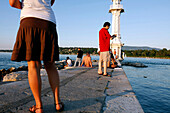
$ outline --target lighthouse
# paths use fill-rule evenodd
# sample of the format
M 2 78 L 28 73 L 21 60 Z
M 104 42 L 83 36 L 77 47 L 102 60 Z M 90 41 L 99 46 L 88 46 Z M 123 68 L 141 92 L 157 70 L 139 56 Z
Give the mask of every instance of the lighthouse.
M 120 27 L 120 19 L 121 13 L 122 13 L 124 12 L 123 5 L 120 4 L 122 0 L 112 0 L 113 3 L 110 7 L 109 13 L 112 13 L 112 35 L 116 34 L 118 36 L 116 37 L 112 40 L 111 41 L 111 49 L 113 53 L 114 55 L 115 53 L 116 58 L 119 58 L 117 59 L 122 60 L 122 54 L 121 56 L 122 52 L 121 51 L 123 44 L 122 45 L 120 38 L 121 40 Z

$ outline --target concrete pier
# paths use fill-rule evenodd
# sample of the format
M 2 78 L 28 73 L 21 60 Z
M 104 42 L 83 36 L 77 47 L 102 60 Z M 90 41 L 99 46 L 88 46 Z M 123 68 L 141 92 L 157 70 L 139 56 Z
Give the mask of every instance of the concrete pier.
M 88 68 L 80 67 L 67 69 L 59 71 L 61 83 L 60 86 L 60 91 L 61 99 L 65 105 L 65 109 L 62 113 L 143 113 L 143 110 L 135 95 L 135 94 L 127 78 L 127 77 L 122 68 L 108 69 L 112 77 L 107 77 L 101 76 L 97 74 L 97 66 L 93 68 Z M 28 108 L 35 104 L 31 91 L 28 84 L 28 80 L 26 79 L 20 81 L 12 82 L 0 85 L 0 113 L 29 113 Z M 54 101 L 51 89 L 48 82 L 48 78 L 45 72 L 45 70 L 41 70 L 42 76 L 42 95 L 43 107 L 44 113 L 55 113 Z

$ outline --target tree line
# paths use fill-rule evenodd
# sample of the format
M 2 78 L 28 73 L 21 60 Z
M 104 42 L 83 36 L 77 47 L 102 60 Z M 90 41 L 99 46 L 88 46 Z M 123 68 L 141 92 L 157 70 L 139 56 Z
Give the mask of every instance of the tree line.
M 59 50 L 60 54 L 77 54 L 78 50 L 78 47 L 67 47 L 69 48 L 65 47 L 60 47 Z M 91 54 L 97 54 L 97 48 L 81 48 L 81 50 L 82 50 L 84 54 L 88 52 Z
M 125 52 L 126 56 L 129 57 L 153 57 L 166 58 L 170 58 L 170 50 L 168 50 L 165 48 L 161 49 L 163 50 L 154 50 L 156 49 L 150 50 L 123 50 L 121 51 Z M 60 47 L 59 50 L 60 54 L 77 54 L 78 48 L 79 47 Z M 81 50 L 82 50 L 84 54 L 88 52 L 91 54 L 98 54 L 97 51 L 99 49 L 95 48 L 81 48 Z M 12 52 L 12 50 L 0 50 L 0 52 Z
M 153 50 L 155 49 L 151 50 L 124 50 L 125 53 L 127 57 L 154 57 L 157 58 L 155 57 L 164 58 L 170 58 L 170 50 L 168 50 L 165 48 L 161 49 L 163 50 Z
M 59 47 L 59 50 L 60 54 L 77 54 L 78 48 L 80 47 Z M 89 52 L 91 54 L 97 54 L 97 48 L 81 48 L 81 50 L 85 53 Z M 0 52 L 12 52 L 12 50 L 0 50 Z

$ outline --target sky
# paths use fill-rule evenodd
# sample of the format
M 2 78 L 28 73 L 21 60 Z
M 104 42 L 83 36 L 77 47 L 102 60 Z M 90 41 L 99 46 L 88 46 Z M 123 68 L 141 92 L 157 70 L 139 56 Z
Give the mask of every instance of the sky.
M 54 5 L 52 7 L 56 17 L 57 25 L 57 30 L 59 37 L 59 47 L 98 47 L 98 32 L 103 27 L 103 23 L 107 21 L 111 23 L 112 15 L 109 11 L 110 5 L 112 4 L 111 0 L 56 0 Z M 146 46 L 160 48 L 165 48 L 170 49 L 170 0 L 122 0 L 121 4 L 123 5 L 125 12 L 121 14 L 121 39 L 122 43 L 126 46 Z M 20 10 L 10 7 L 8 0 L 1 0 L 0 9 L 0 49 L 12 49 L 16 39 L 16 35 L 19 27 L 20 17 Z M 110 34 L 112 29 L 109 29 Z

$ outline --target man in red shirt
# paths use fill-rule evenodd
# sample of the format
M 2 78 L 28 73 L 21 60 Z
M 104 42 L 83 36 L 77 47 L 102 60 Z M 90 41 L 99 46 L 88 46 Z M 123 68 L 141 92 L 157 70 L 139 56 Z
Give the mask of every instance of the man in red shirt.
M 114 37 L 109 34 L 108 29 L 110 28 L 110 24 L 109 22 L 105 22 L 102 29 L 99 31 L 99 42 L 100 54 L 99 65 L 98 74 L 101 75 L 103 74 L 105 76 L 112 76 L 108 74 L 107 71 L 107 61 L 110 61 L 110 52 L 109 54 L 110 48 L 110 40 L 113 39 L 113 38 Z M 102 63 L 103 61 L 104 69 L 104 73 L 102 73 Z M 114 35 L 115 38 L 117 36 L 115 35 Z

